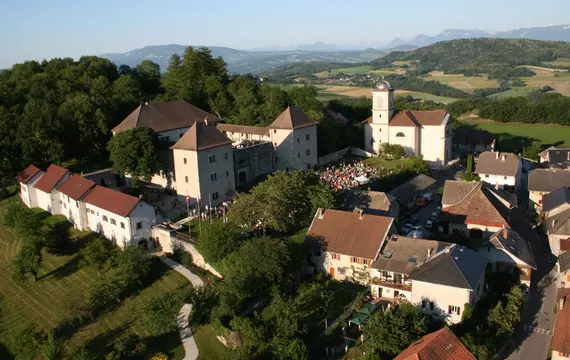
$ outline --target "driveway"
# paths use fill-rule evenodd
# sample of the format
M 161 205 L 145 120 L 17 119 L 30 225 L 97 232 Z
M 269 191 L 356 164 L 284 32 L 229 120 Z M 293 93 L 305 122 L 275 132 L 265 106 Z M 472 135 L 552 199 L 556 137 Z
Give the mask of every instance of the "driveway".
M 537 240 L 531 244 L 537 264 L 537 270 L 531 274 L 531 285 L 528 299 L 523 306 L 523 312 L 521 318 L 521 324 L 515 333 L 502 358 L 510 360 L 523 360 L 530 359 L 543 360 L 547 358 L 554 326 L 555 316 L 553 309 L 556 303 L 557 283 L 556 278 L 557 274 L 550 262 L 551 255 L 547 238 L 542 229 L 537 230 Z

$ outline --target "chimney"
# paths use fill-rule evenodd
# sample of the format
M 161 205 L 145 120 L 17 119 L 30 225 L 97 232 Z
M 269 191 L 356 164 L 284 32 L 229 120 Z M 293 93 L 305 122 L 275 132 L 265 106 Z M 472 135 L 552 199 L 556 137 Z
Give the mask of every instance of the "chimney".
M 359 215 L 359 219 L 362 220 L 363 218 L 363 214 L 364 216 L 363 211 L 362 209 L 358 211 Z
M 430 258 L 432 253 L 432 249 L 430 249 L 432 248 L 428 249 L 427 257 Z
M 500 152 L 496 151 L 496 159 L 499 159 L 499 153 Z
M 506 153 L 505 155 L 504 153 L 502 156 L 502 161 L 505 161 L 507 157 Z
M 319 208 L 317 212 L 318 219 L 321 219 L 321 221 L 324 217 L 324 210 L 323 208 Z
M 566 300 L 566 296 L 563 297 L 559 299 L 558 308 L 559 311 L 562 311 Z
M 445 248 L 445 253 L 450 253 L 451 251 L 451 246 Z
M 204 120 L 205 125 L 208 126 L 209 124 L 207 116 Z

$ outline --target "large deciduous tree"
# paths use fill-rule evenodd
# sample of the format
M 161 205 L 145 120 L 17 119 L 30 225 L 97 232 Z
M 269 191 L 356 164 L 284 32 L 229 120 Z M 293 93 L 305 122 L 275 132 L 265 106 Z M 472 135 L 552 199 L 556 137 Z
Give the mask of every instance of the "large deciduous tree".
M 243 241 L 238 235 L 235 227 L 231 224 L 227 224 L 217 221 L 211 224 L 204 223 L 202 227 L 202 231 L 198 241 L 197 246 L 208 263 L 216 263 L 220 261 L 228 255 L 237 250 Z
M 107 264 L 111 258 L 112 249 L 110 249 L 108 240 L 98 237 L 88 243 L 85 248 L 81 250 L 82 262 L 83 264 L 94 267 L 97 271 L 100 276 L 101 270 L 105 264 Z
M 180 298 L 177 294 L 167 293 L 163 293 L 153 297 L 144 303 L 140 310 L 140 315 L 141 321 L 146 331 L 148 331 L 154 336 L 158 336 L 176 331 L 177 325 L 177 316 L 182 302 Z
M 151 129 L 144 127 L 139 127 L 117 133 L 109 142 L 108 147 L 113 168 L 121 174 L 129 174 L 135 179 L 139 177 L 148 182 L 151 177 L 159 171 L 160 167 L 158 152 L 160 148 L 160 144 L 157 136 Z

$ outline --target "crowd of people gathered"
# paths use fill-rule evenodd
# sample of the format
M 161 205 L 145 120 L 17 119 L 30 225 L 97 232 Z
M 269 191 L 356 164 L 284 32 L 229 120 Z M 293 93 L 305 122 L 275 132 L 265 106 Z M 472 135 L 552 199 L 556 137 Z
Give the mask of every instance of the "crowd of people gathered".
M 362 161 L 359 161 L 352 164 L 347 164 L 343 163 L 339 166 L 326 167 L 320 174 L 320 179 L 328 184 L 334 191 L 341 191 L 346 189 L 355 188 L 370 182 L 378 178 L 378 169 L 368 166 L 368 164 Z

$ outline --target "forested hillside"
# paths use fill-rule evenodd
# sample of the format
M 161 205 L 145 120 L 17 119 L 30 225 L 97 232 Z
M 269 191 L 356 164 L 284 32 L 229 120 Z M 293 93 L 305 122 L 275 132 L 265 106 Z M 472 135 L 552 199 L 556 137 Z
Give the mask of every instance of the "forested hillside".
M 570 43 L 521 39 L 499 39 L 481 38 L 479 39 L 464 39 L 440 42 L 435 44 L 407 52 L 394 52 L 372 62 L 375 67 L 381 68 L 395 61 L 407 61 L 412 60 L 417 61 L 417 72 L 421 74 L 436 70 L 448 73 L 488 73 L 498 77 L 518 65 L 541 65 L 545 62 L 552 61 L 558 58 L 570 58 Z
M 305 77 L 309 79 L 313 78 L 315 73 L 348 67 L 346 63 L 313 62 L 301 62 L 299 63 L 282 65 L 266 71 L 261 75 L 268 77 L 272 80 L 278 82 L 290 82 L 299 77 Z M 359 66 L 361 64 L 352 64 L 355 66 Z
M 275 87 L 260 84 L 254 79 L 243 76 L 231 77 L 222 58 L 213 58 L 208 49 L 194 49 L 189 47 L 183 57 L 173 55 L 166 74 L 162 76 L 159 65 L 147 60 L 134 68 L 124 65 L 118 67 L 107 59 L 96 57 L 83 57 L 76 61 L 69 58 L 37 62 L 32 60 L 0 72 L 0 188 L 12 182 L 15 174 L 30 163 L 43 168 L 50 163 L 60 164 L 70 162 L 76 164 L 80 170 L 97 169 L 108 164 L 107 144 L 111 136 L 110 130 L 139 105 L 145 101 L 160 102 L 183 99 L 232 123 L 252 125 L 265 125 L 272 121 L 290 104 L 297 105 L 313 118 L 318 120 L 323 117 L 324 106 L 317 98 L 316 88 L 300 87 L 287 92 Z

